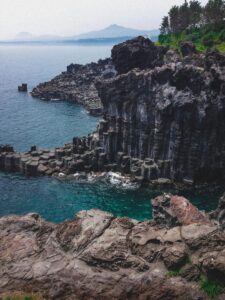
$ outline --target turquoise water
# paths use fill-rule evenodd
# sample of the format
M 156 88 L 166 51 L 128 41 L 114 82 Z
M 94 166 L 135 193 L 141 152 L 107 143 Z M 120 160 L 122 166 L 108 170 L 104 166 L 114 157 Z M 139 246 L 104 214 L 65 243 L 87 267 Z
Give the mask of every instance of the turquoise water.
M 17 86 L 23 82 L 28 83 L 29 90 L 40 82 L 48 80 L 64 70 L 71 62 L 82 63 L 96 61 L 100 58 L 104 58 L 110 55 L 111 46 L 76 46 L 17 46 L 0 46 L 0 143 L 8 143 L 13 145 L 16 150 L 25 151 L 32 145 L 51 148 L 70 142 L 74 136 L 82 136 L 94 130 L 99 119 L 88 115 L 81 106 L 64 102 L 45 102 L 35 99 L 26 94 L 17 92 Z M 164 192 L 157 190 L 143 189 L 136 191 L 126 191 L 117 189 L 104 183 L 88 183 L 62 182 L 52 178 L 27 178 L 14 174 L 0 173 L 0 216 L 11 214 L 22 214 L 36 211 L 49 221 L 59 222 L 73 217 L 75 213 L 83 209 L 97 208 L 111 212 L 115 215 L 126 216 L 140 220 L 151 218 L 151 212 L 150 199 Z M 193 192 L 185 195 L 195 204 L 202 209 L 209 210 L 216 207 L 216 201 L 220 194 L 206 191 L 200 194 Z
M 152 215 L 150 199 L 162 194 L 161 190 L 142 189 L 134 191 L 122 190 L 105 183 L 92 183 L 64 182 L 54 178 L 32 178 L 28 179 L 18 175 L 0 173 L 0 216 L 6 215 L 14 213 L 18 214 L 22 214 L 30 212 L 38 212 L 43 217 L 50 221 L 59 222 L 73 217 L 77 211 L 89 209 L 98 208 L 112 213 L 117 216 L 127 216 L 138 220 L 151 219 Z M 220 196 L 221 192 L 210 191 L 204 192 L 185 192 L 171 191 L 186 196 L 197 206 L 208 211 L 216 207 L 216 203 L 214 200 Z

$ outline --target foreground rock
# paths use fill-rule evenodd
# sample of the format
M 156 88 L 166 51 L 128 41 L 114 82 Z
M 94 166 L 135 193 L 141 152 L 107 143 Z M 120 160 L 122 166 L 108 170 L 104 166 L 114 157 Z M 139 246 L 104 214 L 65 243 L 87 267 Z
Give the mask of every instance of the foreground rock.
M 225 245 L 225 232 L 212 223 L 192 222 L 188 225 L 181 224 L 168 229 L 163 226 L 159 227 L 153 222 L 139 222 L 125 218 L 115 218 L 111 214 L 96 210 L 78 212 L 76 219 L 57 225 L 42 220 L 38 214 L 29 214 L 25 216 L 8 216 L 0 219 L 0 279 L 0 295 L 16 291 L 21 291 L 25 293 L 40 293 L 47 299 L 160 299 L 191 299 L 208 299 L 207 295 L 199 289 L 199 279 L 201 274 L 224 282 L 225 272 L 224 249 Z M 177 277 L 168 277 L 168 270 L 180 269 Z M 224 293 L 217 298 L 223 300 Z
M 42 83 L 35 87 L 31 93 L 32 96 L 44 100 L 64 100 L 79 103 L 83 105 L 92 115 L 101 115 L 102 111 L 102 105 L 96 89 L 94 83 L 96 79 L 104 79 L 113 77 L 116 73 L 114 68 L 110 59 L 106 59 L 104 60 L 100 60 L 96 63 L 92 63 L 84 65 L 76 64 L 72 64 L 67 67 L 67 71 L 57 76 L 49 82 Z

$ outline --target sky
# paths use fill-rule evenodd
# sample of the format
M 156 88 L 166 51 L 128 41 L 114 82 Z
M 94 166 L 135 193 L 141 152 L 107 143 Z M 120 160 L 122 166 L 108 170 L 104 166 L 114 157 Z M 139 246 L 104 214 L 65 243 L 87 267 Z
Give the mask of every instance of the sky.
M 22 32 L 29 32 L 35 35 L 50 34 L 65 36 L 69 36 L 91 31 L 102 29 L 112 24 L 116 24 L 127 27 L 138 29 L 145 29 L 147 30 L 159 28 L 162 17 L 167 14 L 172 5 L 181 5 L 185 0 L 0 0 L 0 40 L 14 38 L 17 33 Z M 206 0 L 199 1 L 204 4 Z

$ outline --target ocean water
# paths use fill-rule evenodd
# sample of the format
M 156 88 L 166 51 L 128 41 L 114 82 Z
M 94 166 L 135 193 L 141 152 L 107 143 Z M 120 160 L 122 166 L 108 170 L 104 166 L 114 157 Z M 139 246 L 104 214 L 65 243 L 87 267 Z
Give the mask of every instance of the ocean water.
M 0 144 L 8 143 L 13 145 L 17 151 L 27 151 L 31 145 L 37 145 L 41 147 L 54 148 L 72 140 L 73 136 L 83 136 L 94 130 L 100 118 L 90 117 L 80 105 L 64 102 L 46 102 L 32 98 L 28 93 L 21 93 L 17 92 L 17 86 L 23 82 L 27 82 L 29 91 L 39 83 L 50 79 L 54 76 L 65 70 L 67 65 L 73 62 L 80 63 L 86 63 L 110 56 L 111 45 L 88 45 L 84 46 L 74 45 L 47 46 L 43 45 L 0 45 Z M 37 212 L 50 221 L 59 222 L 73 217 L 75 213 L 83 209 L 97 208 L 108 211 L 119 216 L 126 216 L 140 220 L 151 218 L 151 210 L 150 199 L 165 191 L 145 189 L 135 191 L 127 191 L 115 188 L 105 183 L 89 183 L 63 182 L 53 178 L 26 178 L 17 174 L 7 174 L 0 171 L 0 216 L 11 214 L 22 214 L 30 212 Z M 207 192 L 197 193 L 193 191 L 185 195 L 201 209 L 209 210 L 216 207 L 216 201 L 221 193 Z
M 41 147 L 54 147 L 62 145 L 67 142 L 71 141 L 74 136 L 80 136 L 85 135 L 94 129 L 99 119 L 89 116 L 81 106 L 63 102 L 47 102 L 32 98 L 29 93 L 18 93 L 17 86 L 23 82 L 28 83 L 28 87 L 29 91 L 39 83 L 50 79 L 65 70 L 67 65 L 73 62 L 84 63 L 96 61 L 101 57 L 105 58 L 110 55 L 111 46 L 101 46 L 97 47 L 91 46 L 24 46 L 15 46 L 10 45 L 6 46 L 0 45 L 0 143 L 8 143 L 14 145 L 15 149 L 19 151 L 27 150 L 32 145 L 37 145 Z

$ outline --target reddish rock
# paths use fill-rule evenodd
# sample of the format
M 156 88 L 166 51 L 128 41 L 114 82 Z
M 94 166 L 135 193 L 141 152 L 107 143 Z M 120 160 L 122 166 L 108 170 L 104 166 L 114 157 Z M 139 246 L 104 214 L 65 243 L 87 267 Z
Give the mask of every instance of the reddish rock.
M 188 225 L 196 223 L 205 224 L 209 224 L 210 222 L 208 217 L 202 212 L 198 210 L 198 208 L 191 204 L 186 198 L 178 196 L 174 196 L 169 194 L 165 194 L 162 196 L 157 197 L 151 201 L 153 209 L 153 217 L 157 224 L 163 224 L 169 227 L 180 225 Z
M 40 293 L 44 299 L 68 300 L 89 299 L 136 299 L 162 300 L 185 299 L 191 300 L 208 299 L 206 295 L 200 290 L 198 280 L 199 276 L 198 272 L 223 278 L 225 274 L 224 261 L 225 233 L 213 225 L 194 224 L 170 228 L 159 228 L 150 222 L 139 222 L 125 218 L 115 218 L 111 214 L 96 210 L 80 211 L 74 219 L 57 225 L 44 221 L 35 213 L 24 216 L 11 216 L 0 218 L 0 299 L 5 299 L 7 293 L 18 291 L 28 294 L 33 293 Z M 184 270 L 180 276 L 169 278 L 168 270 L 179 266 Z M 190 255 L 190 261 L 187 261 L 186 257 Z M 223 292 L 220 299 L 225 299 Z M 193 270 L 191 275 L 189 270 Z M 197 269 L 193 269 L 194 265 Z

